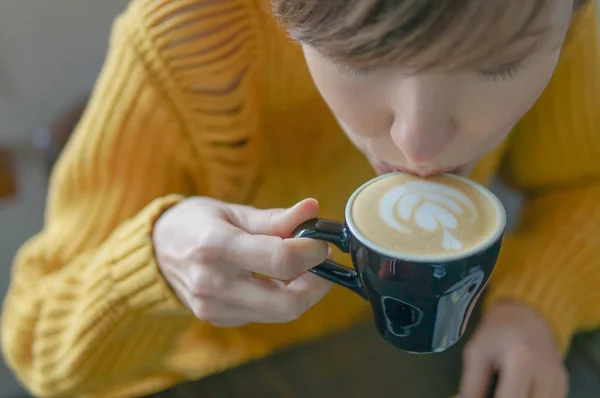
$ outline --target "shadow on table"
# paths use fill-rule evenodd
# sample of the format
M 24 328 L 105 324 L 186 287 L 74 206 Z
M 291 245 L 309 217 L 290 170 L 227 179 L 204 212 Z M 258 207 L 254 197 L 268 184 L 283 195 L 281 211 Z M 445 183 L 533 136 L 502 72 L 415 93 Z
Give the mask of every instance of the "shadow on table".
M 395 349 L 378 336 L 371 322 L 357 326 L 347 331 L 330 336 L 280 352 L 270 357 L 194 382 L 188 383 L 152 396 L 152 398 L 189 398 L 193 397 L 214 398 L 327 398 L 335 397 L 354 398 L 450 398 L 456 393 L 461 367 L 460 357 L 463 345 L 473 331 L 475 322 L 471 323 L 468 334 L 459 344 L 442 354 L 426 355 L 408 354 Z M 572 351 L 567 360 L 572 384 L 570 398 L 596 398 L 600 396 L 600 331 L 576 337 Z
M 454 347 L 443 354 L 431 355 L 415 355 L 402 352 L 392 347 L 377 335 L 372 323 L 364 323 L 350 330 L 284 351 L 262 360 L 157 394 L 154 398 L 176 398 L 196 397 L 227 398 L 231 397 L 258 398 L 278 398 L 333 397 L 356 398 L 387 397 L 450 397 L 455 391 L 460 369 L 460 347 Z

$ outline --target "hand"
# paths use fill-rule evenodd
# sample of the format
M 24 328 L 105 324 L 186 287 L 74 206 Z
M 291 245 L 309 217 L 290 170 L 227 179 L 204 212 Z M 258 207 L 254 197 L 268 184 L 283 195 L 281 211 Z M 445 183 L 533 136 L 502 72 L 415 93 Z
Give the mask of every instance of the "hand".
M 568 390 L 568 378 L 552 330 L 545 320 L 531 309 L 522 304 L 512 303 L 501 303 L 492 308 L 485 316 L 475 334 L 466 346 L 464 354 L 464 366 L 460 389 L 460 398 L 486 398 L 492 374 L 498 371 L 499 377 L 495 398 L 566 398 Z
M 296 319 L 321 299 L 330 289 L 331 283 L 306 271 L 327 259 L 328 245 L 321 241 L 304 238 L 290 239 L 295 228 L 318 214 L 318 203 L 308 198 L 289 209 L 260 210 L 250 207 L 225 203 L 213 199 L 196 197 L 187 199 L 165 212 L 155 224 L 153 239 L 159 268 L 181 301 L 200 319 L 221 327 L 231 327 L 240 326 L 251 322 L 270 323 L 288 322 Z

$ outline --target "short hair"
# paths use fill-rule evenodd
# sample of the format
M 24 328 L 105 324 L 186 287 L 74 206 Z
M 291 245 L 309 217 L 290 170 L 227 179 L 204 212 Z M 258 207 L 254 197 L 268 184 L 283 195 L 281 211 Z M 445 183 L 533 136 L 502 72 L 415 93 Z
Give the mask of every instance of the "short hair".
M 310 46 L 331 59 L 356 67 L 369 67 L 401 63 L 408 68 L 431 68 L 443 62 L 445 66 L 475 65 L 524 36 L 541 36 L 546 27 L 538 23 L 551 0 L 272 0 L 275 14 L 289 31 L 292 38 Z M 575 8 L 581 8 L 588 0 L 575 0 Z M 518 20 L 514 20 L 515 7 L 520 7 Z M 429 54 L 432 44 L 436 44 L 436 55 Z

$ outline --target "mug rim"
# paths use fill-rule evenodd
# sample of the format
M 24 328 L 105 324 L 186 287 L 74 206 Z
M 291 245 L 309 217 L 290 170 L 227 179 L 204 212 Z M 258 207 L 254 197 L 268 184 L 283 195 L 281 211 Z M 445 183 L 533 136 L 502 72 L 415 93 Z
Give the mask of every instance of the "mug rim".
M 454 174 L 446 173 L 442 173 L 441 175 L 460 180 L 477 189 L 490 200 L 498 216 L 498 223 L 492 234 L 482 243 L 462 252 L 445 255 L 417 255 L 399 252 L 384 248 L 371 240 L 359 231 L 354 222 L 352 216 L 352 206 L 357 196 L 368 186 L 379 180 L 393 176 L 408 174 L 402 171 L 398 171 L 378 176 L 364 183 L 355 190 L 350 197 L 346 205 L 345 212 L 345 222 L 351 233 L 355 237 L 362 243 L 371 249 L 387 257 L 419 263 L 442 262 L 447 262 L 464 259 L 484 251 L 495 244 L 504 234 L 506 227 L 506 211 L 503 205 L 497 197 L 486 187 L 481 184 L 466 177 Z

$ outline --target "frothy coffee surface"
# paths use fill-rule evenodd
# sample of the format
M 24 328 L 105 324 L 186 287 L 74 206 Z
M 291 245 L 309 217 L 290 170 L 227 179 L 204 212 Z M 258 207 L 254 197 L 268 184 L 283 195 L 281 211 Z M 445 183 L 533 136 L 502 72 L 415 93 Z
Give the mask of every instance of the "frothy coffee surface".
M 373 182 L 360 192 L 352 204 L 352 219 L 359 232 L 374 243 L 386 249 L 396 252 L 419 256 L 439 256 L 456 254 L 470 249 L 486 241 L 489 236 L 494 233 L 498 220 L 497 210 L 486 195 L 475 187 L 459 179 L 444 175 L 424 179 L 401 173 L 391 175 Z

